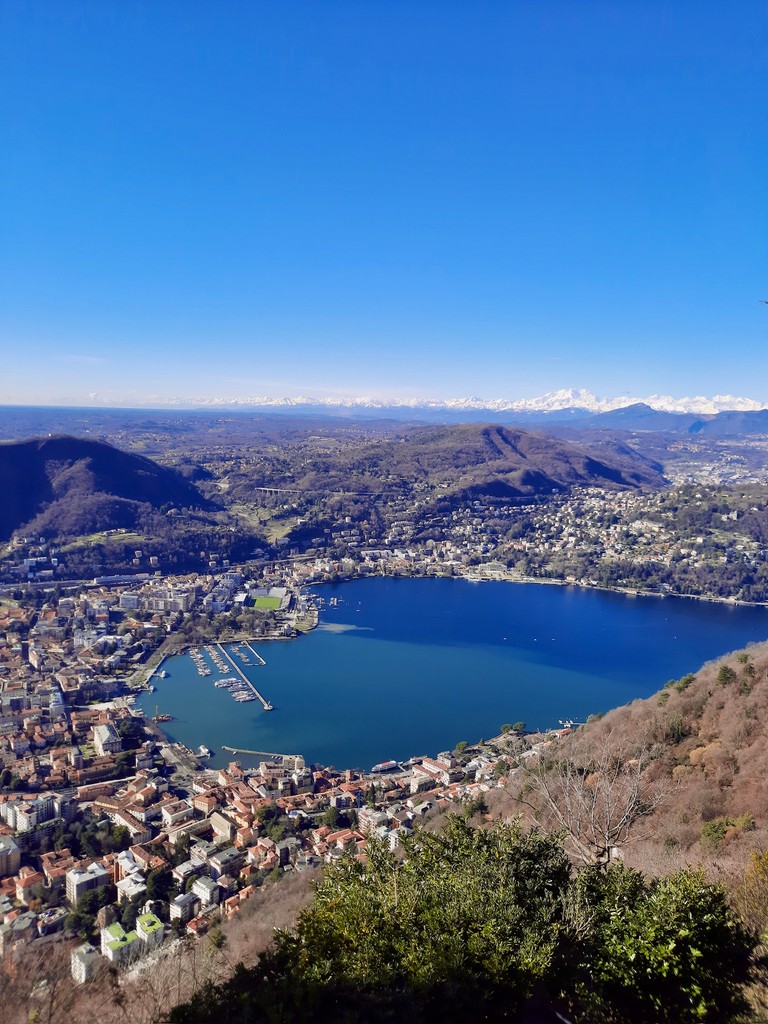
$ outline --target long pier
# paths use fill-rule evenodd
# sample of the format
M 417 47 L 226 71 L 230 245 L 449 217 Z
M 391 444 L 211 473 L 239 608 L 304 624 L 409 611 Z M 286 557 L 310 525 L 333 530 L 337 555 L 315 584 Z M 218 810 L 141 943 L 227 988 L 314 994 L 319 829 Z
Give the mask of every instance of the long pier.
M 301 755 L 272 752 L 258 751 L 232 747 L 233 746 L 223 745 L 221 749 L 230 753 L 253 756 L 266 757 L 271 759 L 292 760 L 301 759 Z
M 216 643 L 216 646 L 222 655 L 229 663 L 234 671 L 240 676 L 243 681 L 252 691 L 261 703 L 266 711 L 273 710 L 273 706 L 256 688 L 223 647 L 220 643 Z

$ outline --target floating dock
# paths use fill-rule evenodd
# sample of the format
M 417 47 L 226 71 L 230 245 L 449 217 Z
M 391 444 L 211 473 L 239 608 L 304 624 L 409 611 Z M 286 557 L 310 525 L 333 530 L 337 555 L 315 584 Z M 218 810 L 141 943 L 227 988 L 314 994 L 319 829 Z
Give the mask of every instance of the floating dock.
M 265 711 L 273 710 L 273 706 L 256 688 L 220 643 L 217 643 L 216 646 L 221 654 L 231 666 L 232 670 L 238 674 L 243 681 L 261 703 Z
M 253 656 L 257 659 L 257 667 L 266 666 L 266 662 L 251 645 L 249 641 L 244 641 L 245 645 L 249 650 Z

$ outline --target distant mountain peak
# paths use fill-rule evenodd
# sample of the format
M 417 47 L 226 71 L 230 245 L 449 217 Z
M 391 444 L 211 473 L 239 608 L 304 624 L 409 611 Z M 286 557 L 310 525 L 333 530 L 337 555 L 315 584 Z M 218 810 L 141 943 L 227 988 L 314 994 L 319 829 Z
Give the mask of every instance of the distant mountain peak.
M 443 399 L 394 397 L 388 398 L 370 396 L 348 397 L 334 395 L 323 397 L 304 395 L 289 397 L 261 396 L 237 397 L 206 397 L 193 400 L 173 400 L 167 404 L 200 407 L 320 408 L 353 410 L 421 409 L 435 411 L 442 409 L 455 412 L 472 411 L 535 413 L 542 414 L 575 411 L 598 414 L 628 407 L 644 406 L 659 412 L 711 415 L 727 411 L 748 412 L 768 408 L 768 403 L 731 395 L 697 396 L 679 398 L 660 394 L 642 397 L 625 394 L 613 397 L 599 397 L 584 388 L 563 388 L 534 398 L 518 399 L 468 397 Z

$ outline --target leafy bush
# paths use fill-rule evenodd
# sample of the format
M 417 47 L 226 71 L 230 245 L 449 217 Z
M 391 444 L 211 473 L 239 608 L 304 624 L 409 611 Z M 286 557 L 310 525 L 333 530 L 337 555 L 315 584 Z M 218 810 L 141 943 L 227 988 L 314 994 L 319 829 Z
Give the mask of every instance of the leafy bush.
M 750 973 L 750 938 L 730 912 L 723 887 L 705 884 L 703 872 L 686 869 L 647 884 L 638 873 L 617 866 L 600 875 L 585 871 L 578 883 L 591 889 L 589 904 L 595 917 L 593 934 L 586 945 L 587 956 L 583 962 L 583 977 L 576 990 L 588 1019 L 630 1022 L 683 1022 L 732 1020 L 746 1008 L 741 986 Z
M 756 827 L 753 816 L 747 813 L 736 818 L 720 817 L 707 822 L 703 826 L 701 832 L 701 842 L 704 847 L 710 849 L 717 849 L 722 843 L 729 831 L 751 831 Z
M 169 1016 L 177 1024 L 226 1020 L 239 1024 L 289 1020 L 294 1024 L 318 1024 L 322 1021 L 417 1024 L 516 1019 L 531 995 L 580 1024 L 635 1024 L 733 1020 L 743 1007 L 742 989 L 749 976 L 753 941 L 731 914 L 722 888 L 705 884 L 702 874 L 688 870 L 651 882 L 624 867 L 586 868 L 574 877 L 558 837 L 508 824 L 476 830 L 463 819 L 451 816 L 442 834 L 421 833 L 404 843 L 405 858 L 397 858 L 383 845 L 372 840 L 366 864 L 352 858 L 329 868 L 311 906 L 304 910 L 294 933 L 278 933 L 272 947 L 250 971 L 240 966 L 228 983 L 208 986 Z

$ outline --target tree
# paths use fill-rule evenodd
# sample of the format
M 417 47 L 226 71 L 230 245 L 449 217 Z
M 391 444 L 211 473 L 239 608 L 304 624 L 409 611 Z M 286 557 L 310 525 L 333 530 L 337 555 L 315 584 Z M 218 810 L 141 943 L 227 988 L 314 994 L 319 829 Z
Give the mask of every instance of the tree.
M 170 868 L 157 868 L 148 873 L 146 883 L 146 895 L 148 899 L 155 900 L 168 901 L 171 890 L 174 885 L 174 879 Z
M 543 810 L 550 823 L 563 830 L 574 853 L 584 864 L 608 864 L 614 850 L 645 836 L 638 823 L 665 799 L 670 787 L 653 778 L 649 770 L 652 762 L 651 750 L 646 746 L 636 750 L 623 750 L 605 740 L 600 746 L 592 744 L 567 748 L 565 752 L 526 766 L 524 776 L 528 789 L 518 798 L 539 816 Z
M 536 982 L 550 970 L 557 945 L 560 891 L 569 883 L 569 863 L 557 839 L 534 830 L 525 834 L 518 824 L 496 826 L 494 830 L 474 829 L 461 818 L 451 817 L 443 834 L 425 833 L 405 842 L 406 859 L 396 858 L 383 843 L 371 841 L 367 864 L 351 859 L 330 867 L 311 907 L 302 913 L 295 934 L 280 933 L 272 950 L 254 971 L 236 975 L 230 988 L 204 991 L 198 1000 L 171 1013 L 171 1021 L 214 1021 L 225 1004 L 238 1005 L 241 1020 L 342 1021 L 401 1021 L 502 1019 L 524 1003 Z
M 146 738 L 143 727 L 138 719 L 131 717 L 124 717 L 118 724 L 117 731 L 125 748 L 134 749 L 141 745 Z
M 331 805 L 321 817 L 321 823 L 335 830 L 354 827 L 356 823 L 356 812 L 352 809 L 341 810 L 337 807 Z
M 294 1024 L 320 1024 L 330 1020 L 344 1024 L 424 1024 L 435 1019 L 448 1024 L 485 1020 L 515 1020 L 532 995 L 548 1015 L 533 1013 L 530 1019 L 554 1019 L 553 1010 L 578 1024 L 684 1024 L 732 1022 L 744 1006 L 743 990 L 750 977 L 750 959 L 756 943 L 730 913 L 723 888 L 706 884 L 700 872 L 686 871 L 650 882 L 620 865 L 584 868 L 575 874 L 558 837 L 533 829 L 526 833 L 518 822 L 477 829 L 461 818 L 450 816 L 442 833 L 420 832 L 404 843 L 405 858 L 396 857 L 383 843 L 372 839 L 366 864 L 352 857 L 330 867 L 310 906 L 302 911 L 295 931 L 278 933 L 271 947 L 250 971 L 240 965 L 226 984 L 204 986 L 188 1004 L 175 1008 L 167 1019 L 176 1024 L 216 1022 L 225 1016 L 235 1024 L 289 1020 Z
M 323 814 L 321 818 L 322 825 L 335 829 L 342 827 L 340 823 L 342 818 L 342 811 L 336 806 L 330 806 Z
M 120 917 L 120 921 L 123 927 L 126 931 L 130 931 L 135 927 L 139 912 L 140 905 L 143 899 L 142 894 L 134 897 L 124 903 L 122 909 Z
M 173 849 L 171 862 L 173 867 L 183 863 L 188 859 L 191 845 L 191 838 L 189 834 L 185 832 L 177 841 Z
M 723 664 L 720 668 L 717 675 L 717 682 L 721 685 L 731 685 L 737 678 L 736 673 L 730 666 Z

